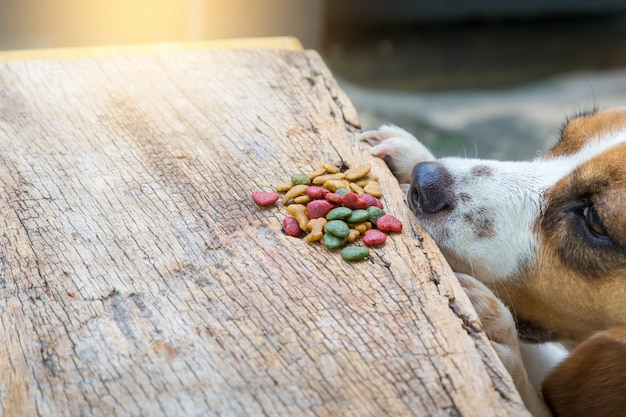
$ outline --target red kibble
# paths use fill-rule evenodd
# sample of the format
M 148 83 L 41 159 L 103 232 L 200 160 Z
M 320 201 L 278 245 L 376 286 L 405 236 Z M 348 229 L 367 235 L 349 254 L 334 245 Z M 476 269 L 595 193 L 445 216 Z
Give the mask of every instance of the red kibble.
M 269 192 L 257 191 L 252 193 L 252 198 L 255 203 L 260 206 L 268 206 L 274 204 L 279 198 L 279 193 Z
M 343 197 L 343 201 L 342 203 L 344 206 L 354 210 L 361 209 L 367 209 L 369 206 L 367 202 L 363 200 L 361 200 L 357 194 L 352 192 L 347 192 Z
M 331 203 L 340 204 L 338 205 L 342 204 L 343 200 L 343 196 L 342 196 L 338 194 L 329 192 L 325 195 L 325 199 L 331 202 Z
M 307 218 L 312 219 L 323 217 L 325 217 L 332 208 L 334 208 L 333 204 L 326 200 L 313 200 L 307 204 L 306 208 Z
M 329 190 L 326 189 L 322 187 L 314 186 L 309 186 L 306 190 L 306 194 L 312 199 L 316 200 L 321 199 L 323 199 L 325 195 L 329 193 Z
M 398 219 L 391 215 L 385 214 L 379 218 L 376 222 L 376 227 L 379 231 L 386 232 L 401 232 L 402 228 L 402 223 Z
M 364 201 L 369 205 L 367 206 L 375 206 L 382 209 L 384 208 L 382 202 L 377 198 L 370 194 L 365 193 L 360 195 L 359 194 L 359 198 Z
M 294 217 L 288 216 L 283 219 L 283 226 L 285 234 L 286 234 L 293 237 L 300 237 L 302 232 L 299 226 L 298 222 Z
M 378 245 L 384 243 L 387 237 L 387 235 L 381 231 L 376 229 L 367 230 L 363 236 L 363 243 L 369 246 Z

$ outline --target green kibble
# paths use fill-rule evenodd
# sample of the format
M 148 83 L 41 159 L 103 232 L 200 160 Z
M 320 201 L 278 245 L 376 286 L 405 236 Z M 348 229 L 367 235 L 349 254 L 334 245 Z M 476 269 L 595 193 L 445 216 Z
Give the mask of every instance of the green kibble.
M 349 227 L 344 221 L 340 220 L 332 220 L 328 221 L 324 227 L 325 232 L 329 233 L 341 238 L 345 238 L 349 235 L 350 231 Z
M 311 181 L 308 175 L 300 173 L 296 173 L 298 174 L 293 174 L 291 177 L 291 183 L 294 185 L 310 185 Z
M 358 209 L 360 210 L 353 210 L 351 214 L 346 220 L 349 223 L 358 223 L 369 220 L 370 216 L 370 213 L 366 210 Z
M 326 248 L 331 249 L 336 249 L 344 245 L 347 241 L 348 240 L 344 237 L 340 237 L 336 236 L 331 233 L 327 233 L 321 238 L 322 243 Z
M 334 192 L 337 194 L 343 197 L 349 190 L 345 188 L 339 188 Z
M 367 208 L 367 212 L 369 213 L 369 221 L 375 226 L 377 219 L 386 214 L 384 210 L 379 208 L 375 206 L 371 206 Z
M 325 218 L 328 220 L 335 220 L 348 218 L 352 213 L 352 209 L 345 207 L 337 207 L 329 211 Z
M 369 255 L 369 250 L 367 247 L 359 246 L 349 246 L 341 249 L 341 255 L 344 260 L 349 261 L 358 261 L 363 259 Z

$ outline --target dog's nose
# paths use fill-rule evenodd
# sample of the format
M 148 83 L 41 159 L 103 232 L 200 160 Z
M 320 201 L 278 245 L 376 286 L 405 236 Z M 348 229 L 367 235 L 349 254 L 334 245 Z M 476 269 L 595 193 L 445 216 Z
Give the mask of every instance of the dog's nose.
M 444 166 L 437 162 L 423 162 L 418 164 L 413 168 L 411 184 L 409 192 L 409 201 L 412 208 L 415 209 L 419 207 L 423 212 L 430 213 L 435 213 L 447 209 L 452 209 L 454 200 L 452 189 L 453 179 L 450 173 Z

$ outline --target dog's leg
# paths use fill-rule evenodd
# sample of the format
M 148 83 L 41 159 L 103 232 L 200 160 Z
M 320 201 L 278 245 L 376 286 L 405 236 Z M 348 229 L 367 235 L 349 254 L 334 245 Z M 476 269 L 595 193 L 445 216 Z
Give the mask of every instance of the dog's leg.
M 431 152 L 411 134 L 401 128 L 391 125 L 384 125 L 376 130 L 365 131 L 360 135 L 360 139 L 369 143 L 374 146 L 371 151 L 373 155 L 383 158 L 387 163 L 389 167 L 400 183 L 408 184 L 410 182 L 413 168 L 418 162 L 430 161 L 435 159 Z
M 464 274 L 456 273 L 458 279 L 480 317 L 483 328 L 494 349 L 511 376 L 524 403 L 534 417 L 548 417 L 552 415 L 539 393 L 530 381 L 527 375 L 519 348 L 517 334 L 514 319 L 510 312 L 494 294 L 483 284 L 474 278 Z
M 565 360 L 550 372 L 543 384 L 543 393 L 548 403 L 557 415 L 574 417 L 585 416 L 617 416 L 626 414 L 626 326 L 597 333 L 577 346 Z

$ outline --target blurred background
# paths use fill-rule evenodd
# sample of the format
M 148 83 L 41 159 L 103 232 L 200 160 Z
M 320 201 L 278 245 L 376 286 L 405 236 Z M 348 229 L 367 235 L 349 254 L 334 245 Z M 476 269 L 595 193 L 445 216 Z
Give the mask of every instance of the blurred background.
M 362 125 L 367 129 L 390 121 L 414 133 L 435 150 L 436 155 L 456 155 L 505 159 L 529 159 L 554 143 L 565 117 L 582 110 L 626 105 L 626 1 L 622 0 L 385 0 L 145 0 L 0 0 L 0 50 L 188 41 L 259 36 L 295 36 L 308 48 L 318 50 L 358 110 Z

